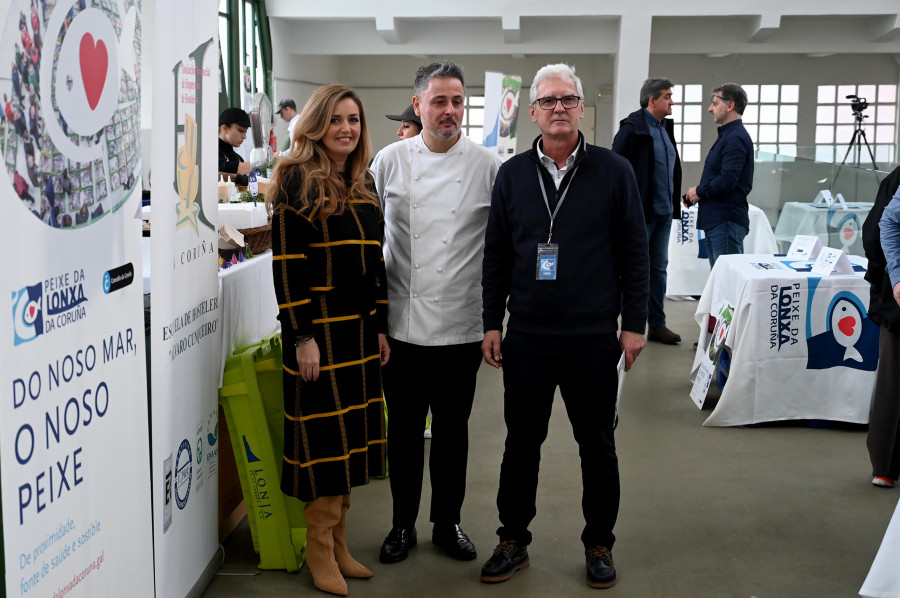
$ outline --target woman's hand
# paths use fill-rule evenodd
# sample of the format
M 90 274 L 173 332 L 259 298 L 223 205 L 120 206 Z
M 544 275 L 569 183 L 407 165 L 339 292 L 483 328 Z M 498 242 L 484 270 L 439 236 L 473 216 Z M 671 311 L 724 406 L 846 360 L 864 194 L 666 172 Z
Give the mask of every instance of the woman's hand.
M 305 343 L 300 343 L 296 348 L 296 356 L 300 375 L 303 381 L 307 382 L 317 380 L 319 376 L 320 366 L 320 352 L 317 344 L 314 338 Z
M 382 333 L 378 333 L 379 350 L 381 358 L 380 361 L 380 365 L 383 366 L 389 361 L 390 353 L 390 348 L 387 339 L 386 334 Z

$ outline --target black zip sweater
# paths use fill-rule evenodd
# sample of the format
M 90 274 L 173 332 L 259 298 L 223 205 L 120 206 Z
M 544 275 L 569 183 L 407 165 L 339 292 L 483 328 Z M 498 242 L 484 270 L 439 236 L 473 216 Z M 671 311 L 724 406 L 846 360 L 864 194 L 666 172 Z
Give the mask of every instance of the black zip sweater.
M 579 132 L 579 152 L 557 191 L 550 174 L 540 163 L 537 152 L 538 136 L 531 150 L 515 156 L 501 166 L 493 189 L 491 210 L 487 228 L 483 270 L 483 321 L 485 330 L 501 330 L 505 311 L 509 311 L 508 329 L 534 334 L 570 335 L 616 333 L 620 314 L 622 330 L 644 334 L 649 292 L 649 255 L 643 209 L 632 169 L 627 161 L 610 150 L 587 144 Z M 537 178 L 541 175 L 552 209 L 563 192 L 570 187 L 554 223 L 552 242 L 559 244 L 558 272 L 556 281 L 536 280 L 537 244 L 547 242 L 550 219 Z

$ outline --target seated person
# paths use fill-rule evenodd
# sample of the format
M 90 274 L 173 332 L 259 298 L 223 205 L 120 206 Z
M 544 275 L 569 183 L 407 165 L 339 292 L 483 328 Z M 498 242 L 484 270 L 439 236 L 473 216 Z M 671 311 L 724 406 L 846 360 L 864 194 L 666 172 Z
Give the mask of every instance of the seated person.
M 247 135 L 247 131 L 250 126 L 250 119 L 246 112 L 238 108 L 226 108 L 219 117 L 218 168 L 220 173 L 237 175 L 231 178 L 238 185 L 248 185 L 248 174 L 250 170 L 250 163 L 242 160 L 240 156 L 235 152 L 234 147 L 240 147 Z

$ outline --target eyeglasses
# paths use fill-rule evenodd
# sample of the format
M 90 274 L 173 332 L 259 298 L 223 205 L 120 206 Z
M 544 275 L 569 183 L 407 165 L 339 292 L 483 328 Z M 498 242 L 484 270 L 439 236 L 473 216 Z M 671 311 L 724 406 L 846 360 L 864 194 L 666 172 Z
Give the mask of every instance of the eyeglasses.
M 712 104 L 717 98 L 723 102 L 724 103 L 728 104 L 730 101 L 723 97 L 719 95 L 713 94 L 710 100 Z
M 558 98 L 550 96 L 539 98 L 533 103 L 544 110 L 554 110 L 558 102 L 560 102 L 564 109 L 572 109 L 578 106 L 582 98 L 576 95 L 571 95 Z

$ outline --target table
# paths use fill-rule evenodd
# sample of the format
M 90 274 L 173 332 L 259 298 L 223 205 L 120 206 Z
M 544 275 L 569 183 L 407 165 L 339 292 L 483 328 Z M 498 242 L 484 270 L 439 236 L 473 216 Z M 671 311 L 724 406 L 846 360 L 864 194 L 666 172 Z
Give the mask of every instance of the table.
M 237 229 L 250 228 L 267 225 L 268 217 L 264 202 L 260 201 L 255 206 L 252 202 L 238 203 L 217 203 L 217 225 L 220 229 L 224 224 L 228 224 Z M 141 214 L 142 220 L 152 220 L 152 209 L 150 205 L 142 207 Z
M 860 596 L 868 598 L 882 598 L 894 596 L 900 596 L 900 568 L 897 567 L 897 563 L 900 558 L 900 504 L 898 504 L 884 536 L 882 543 L 874 560 L 871 568 L 859 592 Z
M 767 254 L 724 255 L 718 259 L 699 301 L 694 317 L 701 329 L 692 371 L 693 378 L 708 342 L 708 319 L 725 301 L 734 308 L 732 323 L 725 338 L 725 344 L 731 351 L 730 372 L 718 403 L 704 425 L 731 426 L 783 420 L 810 419 L 867 423 L 878 359 L 879 327 L 868 319 L 869 285 L 863 278 L 866 259 L 851 255 L 855 272 L 851 275 L 811 276 L 808 270 L 810 262 L 797 262 Z
M 225 362 L 235 349 L 258 343 L 262 338 L 280 329 L 280 325 L 277 319 L 279 310 L 274 288 L 272 266 L 273 260 L 272 251 L 267 251 L 248 260 L 220 271 L 218 278 L 219 287 L 218 291 L 222 340 L 220 352 L 221 363 L 218 387 L 222 386 Z
M 697 206 L 693 206 L 689 209 L 682 208 L 682 221 L 673 221 L 668 248 L 669 262 L 667 272 L 667 287 L 666 294 L 670 296 L 701 295 L 711 271 L 702 232 L 696 229 Z M 749 208 L 750 230 L 744 242 L 745 253 L 777 253 L 777 245 L 770 225 L 763 210 L 751 204 Z
M 824 246 L 841 249 L 846 253 L 860 256 L 864 255 L 862 240 L 862 226 L 872 207 L 873 202 L 848 202 L 846 210 L 837 205 L 829 207 L 825 204 L 817 204 L 798 202 L 786 202 L 775 227 L 775 238 L 781 245 L 780 250 L 785 253 L 796 235 L 813 235 L 818 237 Z

